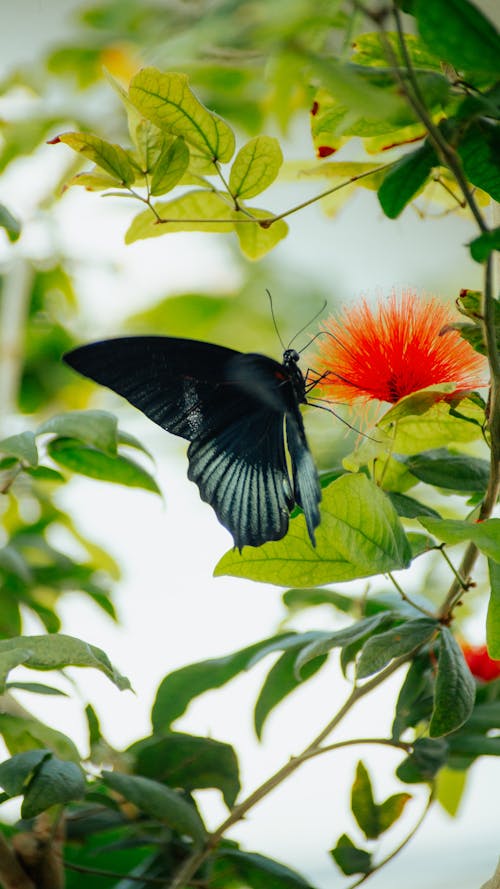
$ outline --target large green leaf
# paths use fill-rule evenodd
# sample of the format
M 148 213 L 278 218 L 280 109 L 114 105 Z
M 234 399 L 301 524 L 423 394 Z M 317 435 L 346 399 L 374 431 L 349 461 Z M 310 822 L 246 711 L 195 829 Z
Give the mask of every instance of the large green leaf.
M 253 645 L 222 657 L 190 664 L 171 673 L 163 679 L 158 689 L 152 712 L 152 721 L 155 732 L 166 732 L 173 721 L 183 714 L 191 700 L 210 689 L 221 687 L 241 672 L 253 665 L 256 657 L 262 657 L 274 651 L 283 650 L 287 645 L 296 646 L 298 638 L 297 633 L 284 633 L 261 641 Z
M 233 748 L 228 744 L 222 743 L 213 739 L 178 733 L 173 733 L 162 736 L 155 735 L 135 743 L 126 752 L 133 757 L 135 764 L 134 770 L 137 774 L 163 782 L 172 787 L 181 787 L 189 792 L 196 789 L 209 788 L 217 788 L 222 792 L 224 800 L 229 809 L 233 805 L 240 789 L 238 762 Z
M 180 833 L 190 835 L 197 845 L 201 845 L 205 838 L 205 828 L 196 808 L 188 802 L 178 793 L 158 782 L 141 776 L 134 776 L 104 770 L 102 774 L 102 779 L 106 785 L 139 808 L 139 810 L 163 822 Z
M 140 70 L 132 79 L 129 89 L 129 98 L 143 116 L 168 133 L 181 136 L 211 160 L 225 162 L 230 160 L 234 151 L 234 134 L 228 124 L 207 109 L 196 97 L 189 87 L 187 75 L 175 73 L 162 73 L 157 69 L 151 67 Z
M 482 189 L 496 201 L 500 201 L 500 165 L 498 160 L 500 152 L 500 134 L 498 125 L 484 121 L 480 121 L 470 126 L 459 143 L 458 150 L 466 176 L 472 184 Z
M 485 71 L 498 72 L 498 61 L 500 54 L 500 37 L 493 24 L 482 12 L 477 5 L 464 0 L 414 0 L 412 11 L 416 16 L 421 37 L 434 54 L 443 60 L 451 63 L 460 71 Z
M 112 455 L 116 454 L 117 444 L 117 418 L 106 411 L 96 410 L 86 410 L 84 411 L 70 411 L 54 416 L 40 425 L 37 430 L 37 435 L 48 433 L 53 433 L 60 437 L 72 438 L 93 446 L 98 449 Z
M 364 678 L 380 670 L 394 658 L 406 655 L 432 638 L 439 626 L 438 622 L 428 618 L 418 618 L 371 637 L 364 645 L 358 665 L 357 672 L 358 678 Z
M 470 242 L 469 247 L 472 258 L 478 263 L 482 263 L 486 261 L 491 253 L 495 251 L 500 251 L 500 227 L 496 227 L 494 230 L 485 232 Z
M 447 741 L 441 738 L 433 738 L 423 737 L 417 739 L 414 744 L 412 753 L 396 768 L 396 774 L 400 780 L 410 784 L 431 781 L 447 761 L 449 753 Z
M 464 454 L 451 453 L 445 448 L 425 451 L 405 458 L 403 462 L 410 471 L 414 475 L 421 481 L 439 487 L 465 493 L 479 492 L 483 493 L 487 487 L 490 471 L 490 464 L 485 460 Z
M 224 555 L 215 568 L 215 575 L 231 575 L 286 586 L 304 587 L 354 579 L 406 567 L 411 557 L 410 548 L 397 514 L 385 494 L 363 474 L 349 474 L 338 479 L 323 491 L 323 500 L 321 506 L 321 524 L 317 531 L 317 546 L 313 547 L 307 535 L 303 516 L 292 519 L 288 534 L 280 541 L 267 543 L 257 548 L 245 547 L 241 554 L 234 549 Z
M 62 634 L 53 634 L 44 636 L 21 636 L 9 639 L 0 640 L 0 693 L 5 687 L 5 682 L 8 674 L 14 666 L 22 664 L 33 669 L 43 670 L 60 669 L 67 666 L 92 667 L 99 670 L 121 689 L 130 688 L 128 680 L 118 674 L 111 664 L 106 654 L 100 649 L 77 638 Z
M 69 470 L 91 478 L 123 485 L 130 487 L 137 487 L 160 494 L 160 490 L 154 478 L 141 466 L 130 458 L 120 455 L 112 456 L 91 446 L 72 438 L 56 438 L 49 442 L 47 446 L 48 453 L 58 464 Z
M 298 677 L 304 666 L 310 661 L 338 647 L 343 648 L 362 641 L 380 630 L 381 627 L 394 620 L 394 615 L 389 611 L 383 611 L 372 616 L 357 621 L 349 626 L 334 632 L 326 632 L 318 633 L 318 638 L 313 640 L 308 644 L 302 647 L 295 661 L 295 672 Z
M 500 564 L 490 558 L 488 565 L 491 590 L 490 595 L 486 623 L 486 635 L 489 655 L 494 659 L 500 659 Z
M 39 749 L 24 752 L 16 755 L 5 761 L 0 764 L 0 785 L 10 797 L 22 794 L 29 781 L 33 775 L 35 768 L 38 767 L 43 760 L 48 758 L 52 755 L 50 750 Z
M 420 517 L 419 521 L 429 532 L 445 543 L 452 545 L 464 542 L 474 542 L 479 549 L 487 556 L 496 562 L 500 562 L 500 519 L 494 518 L 478 523 L 473 523 L 465 521 L 446 519 L 438 519 L 431 517 Z
M 456 730 L 469 718 L 474 706 L 476 688 L 474 679 L 464 659 L 461 649 L 449 629 L 443 626 L 440 637 L 438 672 L 436 680 L 434 708 L 429 729 L 430 738 L 438 738 Z
M 326 660 L 325 655 L 309 661 L 298 677 L 295 669 L 296 651 L 292 649 L 285 652 L 275 663 L 268 674 L 261 689 L 255 705 L 254 716 L 254 723 L 257 736 L 260 740 L 265 721 L 272 711 L 283 699 L 297 688 L 303 682 L 315 675 Z
M 160 202 L 155 205 L 155 210 L 161 221 L 149 210 L 144 211 L 134 218 L 125 236 L 126 243 L 130 244 L 138 240 L 153 237 L 158 237 L 169 233 L 183 231 L 203 231 L 212 233 L 233 231 L 234 227 L 233 219 L 235 211 L 221 195 L 207 189 L 189 191 L 183 195 L 168 202 Z
M 44 760 L 35 769 L 33 776 L 24 793 L 24 798 L 21 809 L 21 816 L 26 819 L 33 818 L 53 805 L 59 805 L 82 798 L 85 793 L 86 786 L 84 777 L 81 767 L 75 763 L 60 760 L 52 755 Z
M 283 156 L 278 140 L 272 137 L 264 136 L 257 136 L 245 144 L 237 154 L 232 165 L 229 180 L 229 188 L 233 196 L 237 199 L 246 200 L 259 194 L 263 191 L 275 180 L 283 160 Z
M 61 759 L 68 760 L 79 763 L 81 758 L 74 742 L 65 734 L 28 715 L 18 716 L 0 713 L 0 731 L 5 745 L 12 756 L 35 749 L 49 749 Z
M 378 190 L 378 198 L 385 215 L 392 219 L 397 218 L 406 206 L 423 188 L 432 170 L 439 163 L 434 150 L 426 141 L 422 146 L 409 154 L 405 155 L 388 170 L 381 185 Z

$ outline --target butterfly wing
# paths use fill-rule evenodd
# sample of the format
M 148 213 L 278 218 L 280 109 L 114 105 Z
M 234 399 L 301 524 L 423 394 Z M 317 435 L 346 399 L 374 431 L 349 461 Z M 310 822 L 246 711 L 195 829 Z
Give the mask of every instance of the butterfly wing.
M 261 355 L 247 355 L 215 345 L 191 340 L 163 337 L 127 337 L 87 344 L 65 356 L 65 361 L 77 371 L 123 396 L 165 430 L 190 440 L 188 477 L 197 484 L 202 498 L 213 507 L 219 519 L 233 535 L 236 546 L 259 545 L 269 540 L 278 540 L 286 534 L 294 498 L 284 447 L 284 419 L 288 410 L 298 409 L 286 369 L 276 361 Z
M 308 446 L 300 410 L 297 405 L 296 410 L 286 415 L 286 438 L 291 460 L 295 499 L 298 505 L 303 509 L 306 521 L 307 528 L 312 544 L 316 546 L 315 529 L 320 523 L 319 503 L 321 499 L 321 489 L 315 464 Z

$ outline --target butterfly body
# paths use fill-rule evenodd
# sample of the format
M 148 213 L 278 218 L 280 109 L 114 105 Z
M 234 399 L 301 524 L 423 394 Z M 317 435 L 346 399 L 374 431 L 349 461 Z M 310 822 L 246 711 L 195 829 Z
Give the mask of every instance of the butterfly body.
M 288 530 L 290 513 L 295 503 L 303 508 L 311 541 L 315 543 L 314 531 L 320 520 L 318 504 L 321 496 L 316 469 L 307 443 L 299 404 L 306 403 L 306 384 L 298 364 L 299 354 L 291 349 L 285 351 L 282 364 L 259 353 L 243 353 L 218 345 L 187 339 L 157 336 L 137 336 L 118 338 L 84 345 L 63 356 L 66 363 L 82 374 L 120 394 L 165 430 L 188 440 L 188 477 L 197 484 L 202 498 L 212 506 L 221 522 L 231 533 L 239 550 L 246 545 L 258 546 L 268 541 L 281 539 Z M 285 434 L 292 472 L 290 478 L 285 447 Z

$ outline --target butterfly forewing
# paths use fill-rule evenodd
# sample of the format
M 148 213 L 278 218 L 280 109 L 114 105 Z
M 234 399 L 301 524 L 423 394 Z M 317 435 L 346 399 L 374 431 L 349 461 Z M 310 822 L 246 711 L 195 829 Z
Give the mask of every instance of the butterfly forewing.
M 260 354 L 244 354 L 218 345 L 185 339 L 155 336 L 120 338 L 84 345 L 65 356 L 65 361 L 77 371 L 120 394 L 164 429 L 188 440 L 189 478 L 198 485 L 202 498 L 213 507 L 219 519 L 232 533 L 236 546 L 257 545 L 283 537 L 288 529 L 289 513 L 296 501 L 304 508 L 309 534 L 314 544 L 314 530 L 319 522 L 318 505 L 320 490 L 315 467 L 308 448 L 298 404 L 305 399 L 303 377 L 297 365 L 298 353 L 286 352 L 283 365 Z M 284 441 L 285 417 L 287 424 L 287 437 L 293 473 L 293 485 L 288 472 Z

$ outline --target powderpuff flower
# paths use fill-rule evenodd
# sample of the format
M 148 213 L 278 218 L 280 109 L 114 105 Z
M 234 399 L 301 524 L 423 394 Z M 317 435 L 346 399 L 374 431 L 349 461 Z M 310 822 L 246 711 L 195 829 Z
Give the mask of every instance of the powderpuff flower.
M 500 676 L 500 660 L 493 659 L 489 656 L 486 645 L 478 646 L 474 646 L 462 643 L 461 647 L 466 662 L 473 676 L 478 679 L 487 682 L 494 680 Z
M 486 361 L 454 330 L 448 327 L 454 320 L 452 311 L 435 298 L 421 299 L 413 292 L 405 290 L 399 298 L 394 292 L 388 299 L 379 301 L 373 310 L 364 299 L 360 305 L 345 310 L 338 320 L 332 318 L 323 324 L 324 334 L 318 336 L 318 354 L 313 361 L 322 395 L 339 403 L 364 404 L 374 401 L 395 403 L 404 396 L 433 385 L 452 383 L 455 387 L 453 395 L 463 393 L 485 385 Z

